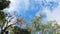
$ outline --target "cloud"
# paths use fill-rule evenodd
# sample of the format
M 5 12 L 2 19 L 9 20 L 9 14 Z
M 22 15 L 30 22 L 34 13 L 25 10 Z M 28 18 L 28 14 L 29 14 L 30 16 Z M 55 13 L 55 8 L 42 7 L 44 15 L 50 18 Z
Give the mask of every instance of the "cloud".
M 48 10 L 48 7 L 44 9 L 45 14 L 46 12 L 47 19 L 48 21 L 52 20 L 56 20 L 59 25 L 60 23 L 60 2 L 58 6 L 59 7 L 53 8 L 55 9 L 51 12 L 52 11 Z
M 10 0 L 11 2 L 9 8 L 7 8 L 3 11 L 11 13 L 15 13 L 16 17 L 17 16 L 19 15 L 20 17 L 20 14 L 25 15 L 25 13 L 28 13 L 26 11 L 28 10 L 30 2 L 29 4 L 29 0 Z M 16 15 L 16 14 L 17 14 L 18 15 Z
M 47 11 L 46 13 L 47 15 L 47 19 L 50 20 L 55 20 L 59 23 L 57 24 L 60 24 L 60 4 L 55 10 L 54 9 L 52 13 Z
M 20 14 L 24 15 L 28 17 L 28 16 L 35 15 L 35 14 L 39 16 L 39 13 L 45 13 L 47 17 L 46 19 L 49 20 L 56 20 L 59 24 L 60 22 L 60 5 L 58 7 L 58 2 L 60 4 L 60 0 L 52 0 L 54 1 L 50 0 L 34 0 L 36 1 L 32 0 L 9 0 L 11 1 L 10 8 L 7 10 L 12 13 L 13 12 L 15 11 L 16 12 L 15 14 L 16 16 L 16 13 L 20 16 Z M 52 11 L 52 13 L 50 9 L 54 10 Z M 53 2 L 54 3 L 49 3 L 49 2 Z M 57 2 L 57 3 L 56 4 L 56 2 Z M 49 6 L 48 7 L 48 5 L 49 5 Z M 32 12 L 33 12 L 33 13 L 32 14 Z
M 51 20 L 55 20 L 59 23 L 57 24 L 60 24 L 60 5 L 59 0 L 57 1 L 58 0 L 53 1 L 55 0 L 51 1 L 53 0 L 45 0 L 48 2 L 48 4 L 47 2 L 45 6 L 47 7 L 43 8 L 43 10 L 36 13 L 36 14 L 38 17 L 40 13 L 43 13 L 44 14 L 45 12 L 46 16 L 46 20 L 49 20 L 47 21 Z M 49 1 L 50 2 L 54 2 L 51 4 L 53 5 L 49 4 Z M 51 7 L 53 11 L 49 10 L 51 9 Z M 56 2 L 56 4 L 53 4 L 54 3 Z M 49 6 L 48 7 L 48 5 L 49 5 Z M 43 7 L 44 7 L 44 6 L 43 5 Z M 50 8 L 49 9 L 49 7 L 50 7 Z M 54 8 L 52 8 L 52 7 L 53 7 Z
M 9 0 L 11 1 L 10 6 L 8 10 L 9 12 L 16 11 L 18 4 L 18 0 Z

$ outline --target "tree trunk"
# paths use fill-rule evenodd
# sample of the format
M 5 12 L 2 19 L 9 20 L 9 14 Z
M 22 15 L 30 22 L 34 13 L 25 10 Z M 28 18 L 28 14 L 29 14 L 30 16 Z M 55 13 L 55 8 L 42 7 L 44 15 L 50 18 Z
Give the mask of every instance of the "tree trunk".
M 6 31 L 1 31 L 1 34 L 5 34 L 3 33 L 8 34 L 8 31 L 4 32 Z
M 1 33 L 1 34 L 5 34 L 3 33 L 7 34 L 9 32 L 6 31 L 7 27 L 3 30 L 2 28 Z
M 1 34 L 4 34 L 4 31 L 2 29 Z

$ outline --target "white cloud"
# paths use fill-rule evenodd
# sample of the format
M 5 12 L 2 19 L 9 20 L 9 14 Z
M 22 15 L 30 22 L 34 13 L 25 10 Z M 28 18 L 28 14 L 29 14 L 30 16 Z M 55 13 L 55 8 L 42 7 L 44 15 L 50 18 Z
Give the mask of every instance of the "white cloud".
M 10 0 L 11 1 L 10 8 L 9 8 L 9 12 L 11 12 L 17 10 L 20 7 L 20 9 L 24 9 L 24 10 L 27 10 L 29 6 L 30 3 L 29 3 L 29 0 Z M 56 20 L 60 24 L 60 5 L 57 8 L 55 8 L 51 14 L 50 10 L 47 9 L 46 7 L 43 11 L 43 12 L 45 12 L 47 16 L 47 20 Z M 53 1 L 60 2 L 60 0 L 53 0 Z M 52 1 L 52 0 L 46 0 L 47 2 Z M 37 13 L 38 16 L 39 16 L 38 13 L 41 13 L 39 12 Z M 39 1 L 36 0 L 38 3 Z M 41 0 L 40 0 L 41 1 Z M 18 6 L 19 5 L 19 6 Z
M 9 8 L 5 11 L 11 12 L 9 13 L 13 13 L 15 11 L 22 13 L 19 11 L 23 10 L 27 10 L 29 6 L 29 0 L 10 0 L 11 2 Z
M 29 4 L 29 0 L 24 0 L 25 7 L 24 5 L 25 9 L 28 9 L 30 2 Z
M 45 12 L 47 16 L 47 20 L 55 20 L 59 23 L 57 24 L 60 24 L 60 4 L 59 6 L 52 11 L 52 12 L 46 8 L 44 11 Z
M 53 9 L 55 10 L 51 11 L 48 9 L 48 7 L 44 9 L 43 10 L 43 11 L 41 12 L 46 13 L 47 18 L 48 22 L 50 20 L 55 20 L 59 23 L 57 24 L 60 24 L 60 0 L 53 0 L 54 1 L 58 2 L 59 4 L 59 6 Z M 40 11 L 35 15 L 40 15 L 38 14 L 42 11 Z M 47 0 L 47 2 L 52 1 L 52 0 Z
M 10 0 L 11 4 L 10 2 L 9 8 L 4 9 L 4 11 L 8 13 L 12 13 L 17 10 L 18 6 L 17 8 L 18 4 L 18 0 Z

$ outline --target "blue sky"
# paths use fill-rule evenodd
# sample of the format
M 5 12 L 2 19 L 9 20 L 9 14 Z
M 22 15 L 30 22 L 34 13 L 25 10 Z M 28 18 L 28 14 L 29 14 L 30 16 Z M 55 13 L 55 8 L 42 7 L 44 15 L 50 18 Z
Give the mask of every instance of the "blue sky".
M 30 17 L 32 17 L 32 18 L 36 16 L 39 16 L 39 14 L 42 14 L 46 16 L 46 17 L 43 18 L 42 22 L 45 22 L 51 20 L 55 20 L 59 23 L 57 24 L 60 24 L 60 0 L 9 0 L 11 1 L 10 8 L 7 9 L 7 8 L 4 10 L 10 13 L 15 13 L 16 18 L 17 17 L 20 16 L 18 17 L 24 18 L 25 17 L 27 21 L 28 19 L 28 22 L 30 22 Z M 18 15 L 19 16 L 17 16 L 17 15 Z M 31 23 L 29 23 L 29 24 L 30 24 Z

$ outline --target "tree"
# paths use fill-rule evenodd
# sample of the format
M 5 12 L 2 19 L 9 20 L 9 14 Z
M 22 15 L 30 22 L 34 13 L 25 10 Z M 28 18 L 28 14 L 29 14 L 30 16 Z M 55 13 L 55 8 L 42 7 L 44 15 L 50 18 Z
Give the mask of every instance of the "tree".
M 57 24 L 56 20 L 51 20 L 46 22 L 48 23 L 45 24 L 41 23 L 42 19 L 42 16 L 38 16 L 36 17 L 31 20 L 32 22 L 32 24 L 30 25 L 27 24 L 26 26 L 29 31 L 34 32 L 34 34 L 37 32 L 41 32 L 38 34 L 42 33 L 43 34 L 48 34 L 46 33 L 51 34 L 59 34 L 60 25 Z
M 5 34 L 3 33 L 7 31 L 6 30 L 10 25 L 8 27 L 8 22 L 6 18 L 6 14 L 4 13 L 3 9 L 7 8 L 9 6 L 10 2 L 9 0 L 0 0 L 0 28 L 1 30 L 0 34 Z M 8 16 L 8 18 L 9 18 L 9 17 Z
M 18 23 L 19 21 L 20 27 L 21 29 L 22 24 L 26 22 L 24 18 L 23 19 L 19 18 L 17 18 Z
M 0 0 L 0 10 L 2 10 L 9 6 L 10 2 L 9 0 Z
M 29 31 L 31 31 L 31 33 L 34 32 L 34 34 L 37 32 L 39 32 L 41 29 L 41 25 L 42 25 L 41 21 L 42 19 L 42 15 L 38 16 L 37 16 L 32 19 L 31 20 L 32 24 L 30 25 L 27 24 L 26 26 Z
M 13 32 L 11 33 L 16 34 L 30 34 L 30 31 L 26 30 L 28 29 L 23 29 L 17 26 L 14 26 L 14 29 L 12 30 Z
M 5 20 L 3 19 L 1 23 L 2 23 L 0 27 L 1 27 L 1 34 L 5 33 L 6 32 L 6 28 L 7 30 L 9 26 L 10 27 L 10 26 L 16 24 L 14 23 L 18 21 L 14 21 L 12 22 L 15 24 L 11 24 L 9 25 L 9 23 L 13 21 L 10 21 L 13 19 L 17 20 L 12 16 L 10 14 L 8 17 L 8 14 L 5 18 Z M 1 20 L 0 19 L 0 21 L 1 21 Z
M 5 21 L 6 21 L 5 17 L 5 13 L 2 11 L 0 11 L 0 28 L 2 29 Z
M 14 25 L 19 22 L 21 25 L 25 22 L 24 21 L 24 20 L 19 18 L 19 19 L 14 16 L 15 15 L 7 14 L 8 15 L 4 18 L 6 19 L 4 23 L 2 20 L 3 25 L 2 23 L 1 28 L 1 34 L 7 33 L 5 32 L 8 31 L 11 29 L 11 26 L 13 30 L 13 25 Z M 10 28 L 10 29 L 9 30 L 9 28 Z M 8 29 L 8 30 L 7 31 L 7 29 Z M 21 23 L 22 23 L 22 24 L 21 24 Z
M 0 26 L 1 32 L 0 34 L 5 34 L 3 33 L 8 34 L 8 30 L 6 29 L 10 29 L 9 28 L 13 26 L 11 25 L 15 25 L 18 21 L 20 23 L 20 27 L 23 23 L 25 21 L 23 19 L 15 18 L 15 16 L 10 14 L 5 14 L 3 10 L 4 9 L 8 7 L 9 7 L 10 1 L 8 0 L 0 0 L 0 24 L 1 22 Z M 25 31 L 27 31 L 26 29 Z M 14 20 L 13 21 L 13 19 L 14 19 Z
M 3 23 L 2 22 L 6 20 L 5 17 L 5 13 L 2 11 L 0 11 L 0 25 L 1 27 Z
M 59 24 L 55 21 L 57 20 L 52 20 L 54 21 L 48 21 L 47 25 L 49 26 L 47 30 L 48 34 L 58 34 L 58 29 L 60 29 L 60 25 L 57 25 Z

